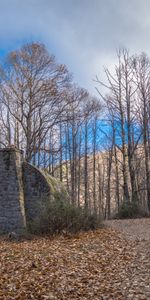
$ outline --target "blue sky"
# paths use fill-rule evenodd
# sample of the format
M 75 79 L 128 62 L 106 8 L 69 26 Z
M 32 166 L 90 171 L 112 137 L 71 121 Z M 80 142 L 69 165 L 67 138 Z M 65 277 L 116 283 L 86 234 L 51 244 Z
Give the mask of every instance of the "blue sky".
M 59 62 L 64 63 L 68 66 L 69 70 L 74 74 L 74 80 L 81 86 L 88 89 L 91 93 L 97 95 L 94 86 L 93 80 L 97 74 L 103 80 L 105 80 L 103 69 L 104 66 L 108 66 L 112 70 L 116 60 L 116 50 L 121 47 L 125 47 L 131 50 L 131 53 L 139 53 L 143 51 L 149 54 L 150 50 L 149 34 L 150 32 L 150 0 L 52 0 L 0 0 L 0 57 L 9 51 L 20 47 L 24 42 L 37 41 L 45 43 L 50 53 L 54 54 Z

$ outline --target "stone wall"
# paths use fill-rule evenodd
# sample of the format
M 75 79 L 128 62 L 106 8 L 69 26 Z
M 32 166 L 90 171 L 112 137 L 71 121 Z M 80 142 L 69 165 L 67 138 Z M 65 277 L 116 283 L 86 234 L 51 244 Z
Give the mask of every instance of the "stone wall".
M 5 232 L 16 231 L 20 231 L 26 227 L 30 221 L 37 217 L 43 204 L 47 201 L 50 201 L 55 198 L 56 195 L 60 197 L 65 195 L 65 191 L 62 185 L 56 179 L 52 177 L 28 163 L 23 160 L 23 153 L 15 148 L 8 148 L 4 149 L 0 149 L 0 233 Z
M 21 151 L 14 149 L 9 149 L 0 149 L 0 232 L 6 231 L 21 230 L 26 226 L 26 221 L 24 205 L 24 197 L 22 177 L 22 155 Z
M 50 199 L 51 193 L 50 185 L 48 183 L 44 175 L 41 170 L 40 170 L 26 162 L 23 162 L 23 178 L 24 190 L 25 206 L 26 216 L 28 221 L 30 221 L 37 217 L 38 214 L 41 207 L 42 203 Z

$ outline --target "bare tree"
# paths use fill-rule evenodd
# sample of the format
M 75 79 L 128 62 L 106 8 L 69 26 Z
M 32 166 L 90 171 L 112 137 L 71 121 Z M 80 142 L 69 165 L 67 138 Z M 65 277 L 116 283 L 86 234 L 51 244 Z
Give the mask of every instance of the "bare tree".
M 1 67 L 1 76 L 2 80 L 1 89 L 2 100 L 9 114 L 20 124 L 24 138 L 24 147 L 26 154 L 26 159 L 30 161 L 36 148 L 37 150 L 43 142 L 47 133 L 52 126 L 58 122 L 59 117 L 64 111 L 68 103 L 67 103 L 64 90 L 68 87 L 70 80 L 69 74 L 65 66 L 57 64 L 54 57 L 48 53 L 44 45 L 32 43 L 34 44 L 28 44 L 24 46 L 19 50 L 9 53 L 7 60 L 7 66 Z M 36 145 L 34 144 L 36 139 Z

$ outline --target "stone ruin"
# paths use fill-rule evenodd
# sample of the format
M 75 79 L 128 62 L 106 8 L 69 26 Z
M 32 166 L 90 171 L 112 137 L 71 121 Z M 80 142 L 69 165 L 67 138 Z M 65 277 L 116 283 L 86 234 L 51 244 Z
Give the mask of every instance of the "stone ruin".
M 32 220 L 37 217 L 38 213 L 37 207 L 39 207 L 39 204 L 44 202 L 53 198 L 55 192 L 60 193 L 64 192 L 61 184 L 54 178 L 28 163 L 24 160 L 22 151 L 15 148 L 7 148 L 3 149 L 0 149 L 0 233 L 9 232 L 16 231 L 14 232 L 19 232 L 25 229 L 28 223 Z

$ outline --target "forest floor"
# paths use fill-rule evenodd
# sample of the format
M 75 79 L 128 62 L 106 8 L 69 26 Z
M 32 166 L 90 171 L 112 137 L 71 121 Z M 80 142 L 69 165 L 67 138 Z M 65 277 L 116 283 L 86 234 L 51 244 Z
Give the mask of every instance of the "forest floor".
M 19 241 L 9 241 L 6 236 L 0 239 L 0 300 L 32 300 L 48 300 L 53 299 L 70 300 L 79 299 L 84 300 L 88 299 L 97 300 L 125 300 L 129 299 L 138 300 L 150 299 L 150 219 L 139 219 L 135 220 L 121 220 L 107 221 L 104 228 L 91 232 L 81 233 L 74 236 L 61 236 L 51 239 L 47 237 L 38 237 L 31 240 Z
M 124 286 L 126 286 L 126 290 L 128 290 L 127 294 L 128 296 L 124 299 L 150 299 L 150 218 L 143 219 L 123 220 L 113 220 L 105 222 L 106 226 L 111 229 L 116 231 L 127 240 L 127 244 L 130 240 L 133 245 L 134 258 L 130 266 L 128 276 L 124 282 Z M 130 281 L 130 288 L 127 287 Z

